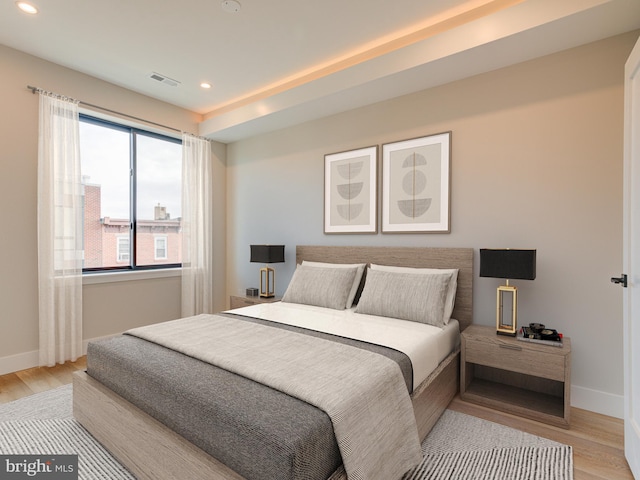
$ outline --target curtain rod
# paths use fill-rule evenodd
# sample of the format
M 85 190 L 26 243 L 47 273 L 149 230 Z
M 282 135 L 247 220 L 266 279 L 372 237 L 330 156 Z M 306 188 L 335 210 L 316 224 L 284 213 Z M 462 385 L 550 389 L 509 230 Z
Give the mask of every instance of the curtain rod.
M 182 133 L 183 131 L 178 129 L 161 124 L 151 121 L 137 117 L 113 110 L 103 107 L 78 100 L 79 104 L 106 112 L 125 117 L 130 119 L 135 120 L 159 127 L 171 130 L 177 132 Z M 38 87 L 27 85 L 27 88 L 32 91 L 33 95 L 39 92 L 48 93 L 48 92 Z

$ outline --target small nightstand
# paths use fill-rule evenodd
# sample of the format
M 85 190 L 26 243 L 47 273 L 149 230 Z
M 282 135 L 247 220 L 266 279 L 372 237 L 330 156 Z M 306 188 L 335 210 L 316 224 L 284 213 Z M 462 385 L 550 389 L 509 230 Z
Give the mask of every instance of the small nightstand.
M 495 328 L 476 325 L 472 325 L 462 332 L 460 394 L 462 399 L 506 412 L 565 428 L 569 428 L 570 420 L 570 399 L 571 341 L 566 336 L 563 340 L 563 347 L 520 341 L 512 337 L 496 335 Z
M 275 296 L 270 298 L 266 298 L 258 296 L 235 296 L 231 295 L 230 298 L 230 309 L 234 309 L 257 304 L 262 303 L 270 303 L 279 301 L 283 298 L 280 296 Z

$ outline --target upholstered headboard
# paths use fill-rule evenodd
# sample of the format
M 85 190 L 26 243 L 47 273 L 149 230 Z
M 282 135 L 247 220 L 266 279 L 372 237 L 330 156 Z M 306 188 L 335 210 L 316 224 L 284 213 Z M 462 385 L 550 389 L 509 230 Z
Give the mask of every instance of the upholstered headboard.
M 473 303 L 472 285 L 473 281 L 473 256 L 474 252 L 472 248 L 442 248 L 408 247 L 334 246 L 311 246 L 297 245 L 296 250 L 296 263 L 300 264 L 303 260 L 319 262 L 340 263 L 361 263 L 424 268 L 455 268 L 459 269 L 455 306 L 452 317 L 459 320 L 461 331 L 472 323 Z

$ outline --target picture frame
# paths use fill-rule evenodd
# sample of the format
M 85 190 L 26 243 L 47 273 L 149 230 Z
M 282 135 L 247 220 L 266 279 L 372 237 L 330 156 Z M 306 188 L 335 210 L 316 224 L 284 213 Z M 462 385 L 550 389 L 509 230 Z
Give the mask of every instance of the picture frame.
M 324 234 L 375 234 L 378 230 L 377 219 L 378 215 L 377 208 L 378 145 L 343 152 L 328 154 L 324 156 Z
M 450 178 L 451 156 L 451 131 L 382 145 L 382 233 L 450 233 Z

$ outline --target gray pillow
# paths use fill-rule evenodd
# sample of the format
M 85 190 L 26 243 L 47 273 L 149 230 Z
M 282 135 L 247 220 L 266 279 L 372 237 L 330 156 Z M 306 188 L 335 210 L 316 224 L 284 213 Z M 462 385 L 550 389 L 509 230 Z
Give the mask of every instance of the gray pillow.
M 352 307 L 355 297 L 359 288 L 366 264 L 338 264 L 319 262 L 314 262 L 303 260 L 302 265 L 307 266 L 327 268 L 356 268 L 356 273 L 352 287 L 347 300 L 347 308 Z
M 435 274 L 439 273 L 446 274 L 450 274 L 451 278 L 449 282 L 445 302 L 443 321 L 445 325 L 448 324 L 455 306 L 455 299 L 457 288 L 458 269 L 445 269 L 423 268 L 401 267 L 371 264 L 371 270 L 380 270 L 401 273 L 429 274 Z
M 357 271 L 357 267 L 351 268 L 327 268 L 298 265 L 290 283 L 282 299 L 283 302 L 305 304 L 341 310 L 347 308 L 347 302 Z
M 442 274 L 422 274 L 400 273 L 368 269 L 364 289 L 356 309 L 356 313 L 375 315 L 395 318 L 433 325 L 439 327 L 444 327 L 443 317 L 448 286 L 451 277 L 450 273 Z

